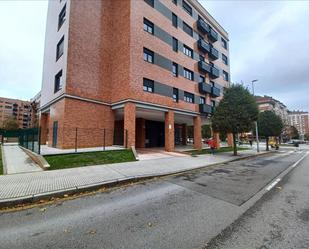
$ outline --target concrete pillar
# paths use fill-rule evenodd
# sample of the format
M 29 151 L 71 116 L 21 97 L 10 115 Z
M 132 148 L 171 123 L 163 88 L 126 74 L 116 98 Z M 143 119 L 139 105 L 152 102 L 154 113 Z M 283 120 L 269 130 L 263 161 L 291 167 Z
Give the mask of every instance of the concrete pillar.
M 227 140 L 228 146 L 234 147 L 232 146 L 234 146 L 233 141 L 233 134 L 232 133 L 228 133 L 227 136 Z
M 201 125 L 201 117 L 199 116 L 195 117 L 194 117 L 193 123 L 194 127 L 194 148 L 198 150 L 201 150 L 202 148 L 202 142 Z
M 137 118 L 139 119 L 136 119 L 136 147 L 139 148 L 145 148 L 146 129 L 145 124 L 145 119 L 141 118 Z
M 175 139 L 174 130 L 174 113 L 173 111 L 169 111 L 165 113 L 165 150 L 168 151 L 174 151 L 175 144 L 174 139 Z
M 124 107 L 124 144 L 126 147 L 127 148 L 135 147 L 135 139 L 136 119 L 136 107 L 134 103 L 126 103 Z
M 213 134 L 214 143 L 217 149 L 221 148 L 220 147 L 220 140 L 219 133 L 215 132 Z
M 187 145 L 187 125 L 186 124 L 182 124 L 182 145 Z

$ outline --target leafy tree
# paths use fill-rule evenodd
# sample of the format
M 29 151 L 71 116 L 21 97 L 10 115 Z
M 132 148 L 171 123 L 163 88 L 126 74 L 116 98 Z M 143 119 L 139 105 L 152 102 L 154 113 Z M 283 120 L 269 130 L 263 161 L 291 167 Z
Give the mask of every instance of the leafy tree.
M 299 139 L 299 134 L 297 129 L 293 126 L 285 126 L 283 130 L 283 136 L 285 141 L 288 141 L 292 139 Z
M 203 138 L 207 138 L 211 137 L 211 129 L 210 125 L 203 125 L 202 128 L 202 136 Z
M 220 102 L 215 111 L 212 120 L 212 127 L 215 132 L 229 133 L 233 133 L 234 147 L 234 155 L 237 155 L 237 151 L 236 138 L 237 133 L 247 132 L 251 130 L 254 121 L 256 121 L 258 117 L 258 108 L 254 97 L 250 94 L 248 90 L 241 85 L 236 84 L 226 90 L 223 98 Z
M 292 126 L 290 128 L 290 135 L 291 139 L 299 139 L 299 133 L 296 127 Z
M 8 118 L 4 121 L 3 125 L 3 129 L 8 130 L 15 130 L 19 128 L 19 125 L 16 119 L 14 118 Z
M 305 136 L 305 140 L 308 141 L 309 141 L 309 133 L 306 133 Z
M 259 114 L 258 120 L 258 124 L 259 134 L 266 137 L 266 149 L 268 152 L 269 148 L 269 137 L 273 136 L 275 137 L 280 136 L 281 133 L 283 128 L 283 123 L 281 118 L 272 111 L 264 111 Z

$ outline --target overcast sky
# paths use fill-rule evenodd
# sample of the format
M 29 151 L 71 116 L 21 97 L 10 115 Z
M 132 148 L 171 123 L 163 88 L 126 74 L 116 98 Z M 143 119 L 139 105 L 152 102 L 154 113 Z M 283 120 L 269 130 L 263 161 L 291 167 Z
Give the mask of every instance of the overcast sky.
M 309 111 L 309 82 L 308 78 L 309 70 L 309 2 L 302 1 L 217 1 L 199 0 L 229 33 L 230 39 L 230 52 L 231 78 L 233 82 L 241 82 L 251 87 L 251 80 L 258 79 L 255 88 L 256 94 L 273 96 L 284 103 L 291 109 L 303 109 Z M 39 91 L 41 86 L 45 28 L 47 9 L 47 1 L 8 1 L 0 0 L 0 96 L 29 99 Z

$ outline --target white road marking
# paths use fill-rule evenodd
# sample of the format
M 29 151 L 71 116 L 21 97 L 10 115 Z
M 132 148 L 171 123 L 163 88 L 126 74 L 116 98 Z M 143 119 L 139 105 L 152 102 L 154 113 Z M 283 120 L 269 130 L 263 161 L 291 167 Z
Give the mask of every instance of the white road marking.
M 296 162 L 290 167 L 294 168 L 306 157 L 309 153 L 308 151 L 307 153 Z
M 282 179 L 278 178 L 276 180 L 269 185 L 266 189 L 268 191 L 272 189 L 272 188 Z

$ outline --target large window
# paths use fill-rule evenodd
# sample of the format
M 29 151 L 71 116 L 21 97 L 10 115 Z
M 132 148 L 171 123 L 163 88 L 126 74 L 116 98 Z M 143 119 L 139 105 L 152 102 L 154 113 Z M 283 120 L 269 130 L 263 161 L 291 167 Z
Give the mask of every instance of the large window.
M 146 48 L 144 48 L 144 60 L 150 63 L 153 63 L 154 52 Z
M 226 50 L 227 48 L 227 41 L 223 38 L 221 38 L 221 43 L 223 48 L 224 47 Z
M 179 90 L 177 88 L 173 88 L 173 100 L 174 102 L 178 102 L 179 98 Z
M 172 0 L 175 5 L 177 5 L 177 0 Z
M 183 71 L 183 76 L 188 79 L 193 81 L 194 80 L 193 73 L 191 70 L 184 68 Z
M 200 97 L 200 104 L 205 104 L 206 102 L 205 97 Z
M 201 75 L 200 76 L 199 82 L 205 82 L 205 77 Z
M 192 16 L 192 8 L 189 4 L 184 1 L 183 2 L 183 8 L 186 12 Z
M 172 14 L 172 25 L 177 28 L 178 26 L 178 19 L 177 14 L 176 16 L 173 12 Z
M 185 102 L 194 103 L 194 94 L 186 92 L 184 92 L 184 100 Z
M 62 89 L 63 84 L 63 80 L 62 71 L 61 69 L 56 75 L 55 77 L 54 88 L 54 93 L 55 93 Z
M 64 51 L 64 35 L 58 43 L 57 46 L 56 56 L 56 60 L 57 60 L 63 55 Z
M 172 40 L 173 51 L 177 52 L 178 50 L 178 40 L 177 39 L 173 37 Z
M 143 0 L 152 7 L 154 7 L 154 0 Z
M 154 33 L 154 24 L 145 18 L 144 19 L 144 25 L 143 27 L 144 31 L 145 31 L 152 34 Z
M 228 60 L 227 55 L 226 57 L 223 53 L 222 55 L 222 60 L 225 65 L 228 65 Z
M 66 17 L 66 5 L 64 5 L 64 6 L 60 13 L 58 17 L 58 30 L 60 29 L 62 25 L 65 21 Z
M 143 78 L 143 89 L 144 91 L 153 93 L 154 89 L 154 81 L 146 78 Z
M 225 81 L 229 81 L 229 74 L 225 71 L 223 71 L 223 78 Z
M 173 76 L 178 77 L 178 64 L 173 62 L 172 67 Z
M 189 25 L 184 22 L 183 23 L 183 28 L 184 32 L 185 32 L 191 36 L 193 36 L 193 30 Z
M 183 53 L 188 56 L 192 58 L 193 58 L 193 50 L 185 45 L 183 45 Z

